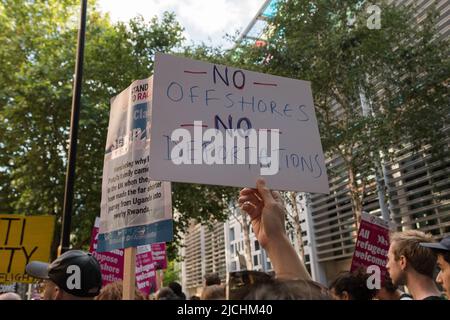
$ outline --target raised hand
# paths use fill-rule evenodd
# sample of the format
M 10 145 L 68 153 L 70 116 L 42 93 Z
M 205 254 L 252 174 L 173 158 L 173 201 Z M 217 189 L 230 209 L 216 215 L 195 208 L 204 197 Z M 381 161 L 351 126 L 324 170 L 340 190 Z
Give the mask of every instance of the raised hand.
M 246 212 L 250 217 L 254 233 L 262 247 L 265 248 L 270 244 L 270 240 L 275 241 L 285 236 L 285 209 L 279 193 L 269 190 L 266 185 L 264 179 L 258 179 L 256 185 L 257 189 L 245 188 L 240 191 L 239 204 L 242 210 Z
M 278 279 L 299 280 L 311 280 L 311 278 L 286 234 L 285 227 L 285 208 L 280 196 L 277 192 L 270 191 L 267 187 L 264 179 L 257 179 L 256 189 L 249 188 L 245 188 L 240 191 L 239 202 L 240 208 L 250 216 L 253 229 L 256 237 L 261 245 L 266 251 L 271 261 L 276 275 Z

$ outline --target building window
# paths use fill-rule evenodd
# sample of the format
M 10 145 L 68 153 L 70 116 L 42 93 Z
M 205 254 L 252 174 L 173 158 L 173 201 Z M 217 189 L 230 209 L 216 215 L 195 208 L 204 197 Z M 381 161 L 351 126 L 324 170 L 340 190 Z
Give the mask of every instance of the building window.
M 260 265 L 259 264 L 258 260 L 258 255 L 254 255 L 253 257 L 254 261 L 254 266 Z
M 256 240 L 255 239 L 254 244 L 255 251 L 260 250 L 259 242 Z
M 234 246 L 232 243 L 230 246 L 230 253 L 233 257 L 235 253 Z
M 271 262 L 267 261 L 266 265 L 267 269 L 267 270 L 271 270 L 272 268 Z
M 237 265 L 236 261 L 232 261 L 231 264 L 230 268 L 230 272 L 233 272 L 237 270 Z
M 229 232 L 230 242 L 235 240 L 235 231 L 233 226 L 232 228 L 230 228 Z

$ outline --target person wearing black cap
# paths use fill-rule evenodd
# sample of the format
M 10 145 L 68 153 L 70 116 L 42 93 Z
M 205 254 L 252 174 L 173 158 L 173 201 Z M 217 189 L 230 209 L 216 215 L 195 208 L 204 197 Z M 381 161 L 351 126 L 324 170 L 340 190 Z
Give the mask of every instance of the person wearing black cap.
M 26 267 L 26 273 L 36 278 L 44 280 L 45 286 L 43 296 L 43 300 L 92 300 L 95 296 L 99 294 L 102 284 L 102 279 L 100 266 L 97 260 L 89 253 L 78 250 L 72 250 L 66 252 L 60 256 L 50 264 L 37 261 L 30 262 Z
M 436 253 L 437 257 L 437 265 L 440 270 L 436 278 L 436 282 L 440 284 L 443 288 L 448 299 L 450 299 L 450 236 L 444 238 L 438 243 L 422 243 L 419 245 L 432 249 Z

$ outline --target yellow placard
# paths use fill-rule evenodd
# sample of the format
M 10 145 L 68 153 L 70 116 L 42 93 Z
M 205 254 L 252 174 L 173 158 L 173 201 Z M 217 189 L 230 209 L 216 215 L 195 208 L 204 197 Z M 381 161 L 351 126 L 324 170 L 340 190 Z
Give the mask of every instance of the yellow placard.
M 35 280 L 25 273 L 25 266 L 32 261 L 37 261 L 48 262 L 50 257 L 50 250 L 53 236 L 55 220 L 55 216 L 30 216 L 7 214 L 0 214 L 0 283 L 7 283 L 20 282 L 29 283 Z

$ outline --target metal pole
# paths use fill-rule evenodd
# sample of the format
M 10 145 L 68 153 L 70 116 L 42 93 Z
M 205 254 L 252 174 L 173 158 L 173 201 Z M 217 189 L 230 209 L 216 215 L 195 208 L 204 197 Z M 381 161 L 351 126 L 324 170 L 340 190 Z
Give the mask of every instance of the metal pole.
M 75 170 L 78 130 L 79 117 L 81 97 L 82 79 L 85 37 L 87 0 L 81 0 L 81 6 L 80 23 L 78 32 L 77 51 L 75 70 L 75 74 L 73 90 L 72 109 L 70 127 L 70 138 L 67 169 L 66 173 L 65 190 L 63 210 L 63 218 L 61 240 L 60 248 L 62 253 L 70 249 L 70 242 L 71 220 L 73 200 L 73 193 L 75 177 Z

